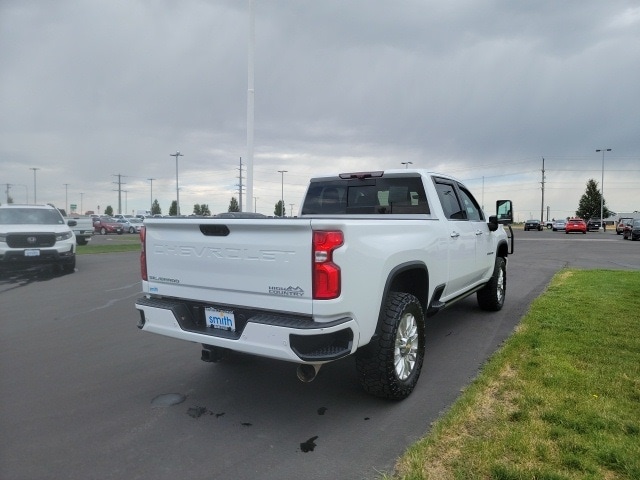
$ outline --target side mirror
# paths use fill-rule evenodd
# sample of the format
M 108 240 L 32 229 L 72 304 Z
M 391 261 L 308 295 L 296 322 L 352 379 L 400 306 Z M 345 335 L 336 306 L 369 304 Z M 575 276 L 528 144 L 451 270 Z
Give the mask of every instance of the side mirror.
M 513 222 L 513 206 L 511 200 L 499 200 L 496 202 L 497 222 L 500 224 L 509 224 Z

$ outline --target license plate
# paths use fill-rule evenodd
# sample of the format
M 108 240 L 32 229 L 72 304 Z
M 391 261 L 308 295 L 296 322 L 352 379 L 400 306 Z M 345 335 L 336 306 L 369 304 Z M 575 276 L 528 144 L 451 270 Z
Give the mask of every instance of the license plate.
M 236 328 L 235 317 L 233 312 L 219 309 L 212 307 L 205 307 L 205 318 L 207 327 L 215 328 L 235 332 Z
M 36 249 L 26 249 L 24 252 L 24 256 L 29 257 L 33 257 L 40 256 L 40 250 Z

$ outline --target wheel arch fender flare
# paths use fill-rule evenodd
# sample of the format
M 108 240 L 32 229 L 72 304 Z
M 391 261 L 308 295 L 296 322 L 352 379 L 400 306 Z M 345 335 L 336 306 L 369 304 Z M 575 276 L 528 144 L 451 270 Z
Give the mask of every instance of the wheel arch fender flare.
M 385 301 L 391 291 L 398 291 L 412 294 L 417 298 L 425 313 L 429 302 L 429 273 L 427 265 L 421 261 L 413 261 L 400 264 L 394 267 L 389 273 L 386 280 L 379 303 L 377 323 L 373 338 L 379 335 Z

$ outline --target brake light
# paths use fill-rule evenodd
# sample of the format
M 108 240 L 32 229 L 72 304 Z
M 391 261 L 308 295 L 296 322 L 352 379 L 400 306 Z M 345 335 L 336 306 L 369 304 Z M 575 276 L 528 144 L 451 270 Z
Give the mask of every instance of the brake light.
M 146 256 L 146 229 L 143 225 L 140 230 L 141 252 L 140 258 L 141 276 L 143 281 L 147 281 L 148 279 L 147 267 Z
M 313 298 L 321 300 L 332 299 L 336 298 L 340 295 L 341 287 L 341 274 L 340 267 L 333 262 L 333 251 L 343 245 L 344 237 L 342 231 L 313 231 Z

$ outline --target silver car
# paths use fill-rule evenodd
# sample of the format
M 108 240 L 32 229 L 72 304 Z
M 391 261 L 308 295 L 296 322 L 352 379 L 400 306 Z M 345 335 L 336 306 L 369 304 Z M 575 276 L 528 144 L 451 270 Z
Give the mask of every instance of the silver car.
M 122 224 L 124 232 L 133 233 L 139 233 L 143 223 L 142 219 L 136 218 L 117 218 L 116 222 Z
M 564 220 L 554 220 L 552 226 L 552 230 L 555 231 L 564 231 L 566 226 L 566 221 Z

